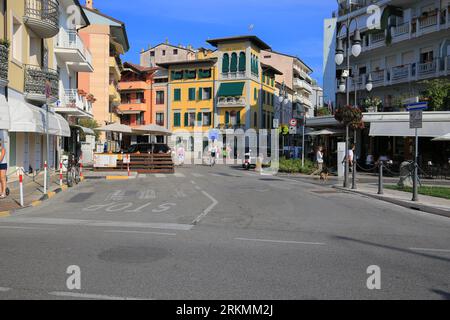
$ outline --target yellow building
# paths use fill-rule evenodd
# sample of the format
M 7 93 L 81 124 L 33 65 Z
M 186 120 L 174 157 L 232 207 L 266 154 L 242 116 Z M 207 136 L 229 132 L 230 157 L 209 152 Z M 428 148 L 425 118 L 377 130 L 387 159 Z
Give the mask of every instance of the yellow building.
M 59 33 L 60 13 L 70 1 L 61 4 L 56 0 L 29 0 L 25 1 L 9 0 L 0 1 L 0 33 L 3 40 L 0 45 L 0 137 L 7 151 L 7 161 L 12 172 L 16 167 L 22 167 L 27 171 L 31 170 L 36 171 L 43 169 L 43 163 L 48 153 L 50 166 L 56 166 L 57 156 L 58 137 L 71 135 L 67 121 L 60 115 L 54 112 L 53 106 L 58 99 L 59 74 L 56 63 L 54 51 L 54 37 Z M 45 135 L 47 128 L 50 136 L 48 150 Z M 47 115 L 45 104 L 50 106 L 50 111 Z M 79 5 L 77 1 L 71 4 Z

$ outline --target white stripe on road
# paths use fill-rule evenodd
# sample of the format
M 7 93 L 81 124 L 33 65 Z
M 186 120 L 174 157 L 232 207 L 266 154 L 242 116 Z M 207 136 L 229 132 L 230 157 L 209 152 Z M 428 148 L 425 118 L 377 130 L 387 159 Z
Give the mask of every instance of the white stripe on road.
M 235 238 L 235 240 L 249 241 L 260 242 L 278 243 L 293 244 L 312 245 L 325 245 L 325 243 L 313 242 L 303 242 L 295 241 L 277 240 L 259 239 L 241 238 Z
M 202 219 L 218 204 L 218 201 L 206 192 L 204 191 L 200 191 L 213 202 L 212 203 L 212 204 L 201 213 L 197 218 L 193 220 L 192 224 L 194 225 L 198 224 L 201 220 Z
M 409 248 L 409 250 L 418 251 L 422 251 L 439 252 L 443 252 L 450 253 L 450 250 L 448 249 L 441 249 L 425 248 Z
M 12 217 L 8 219 L 8 223 L 40 224 L 49 225 L 71 225 L 84 226 L 105 227 L 128 228 L 140 228 L 178 230 L 182 230 L 186 231 L 192 229 L 192 225 L 185 224 L 163 223 L 144 223 L 136 222 L 97 220 L 66 219 L 58 218 L 50 218 Z
M 197 177 L 204 177 L 204 175 L 199 173 L 191 173 L 192 176 Z
M 158 178 L 164 178 L 167 176 L 164 174 L 155 174 L 155 177 Z
M 174 173 L 174 176 L 180 178 L 182 178 L 187 177 L 182 173 Z
M 146 178 L 147 176 L 147 174 L 140 174 L 139 173 L 138 178 Z
M 1 287 L 0 288 L 0 292 L 7 292 L 11 290 L 11 288 Z
M 154 232 L 136 231 L 132 231 L 114 230 L 108 230 L 103 232 L 108 233 L 122 233 L 139 234 L 144 234 L 161 235 L 176 236 L 176 234 L 174 233 L 166 233 Z
M 11 229 L 18 230 L 16 229 L 23 230 L 54 230 L 56 229 L 50 228 L 32 227 L 27 227 L 9 226 L 0 226 L 0 229 Z
M 106 300 L 152 300 L 150 299 L 139 298 L 127 297 L 123 297 L 113 296 L 94 294 L 90 294 L 71 292 L 49 292 L 48 294 L 50 295 L 62 297 L 69 297 L 81 299 L 85 299 Z

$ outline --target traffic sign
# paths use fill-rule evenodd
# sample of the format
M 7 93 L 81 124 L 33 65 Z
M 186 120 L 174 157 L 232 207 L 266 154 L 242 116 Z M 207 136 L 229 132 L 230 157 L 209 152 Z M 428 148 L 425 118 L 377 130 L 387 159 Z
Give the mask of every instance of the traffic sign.
M 274 129 L 278 129 L 279 127 L 279 119 L 273 119 L 273 127 Z
M 410 129 L 418 129 L 422 128 L 423 117 L 423 113 L 422 110 L 418 109 L 420 110 L 411 110 L 410 113 Z
M 296 127 L 297 125 L 297 120 L 294 118 L 289 121 L 291 122 L 289 122 L 292 127 Z
M 297 133 L 297 127 L 295 126 L 290 126 L 289 129 L 289 134 L 294 135 L 298 134 Z
M 420 110 L 426 110 L 428 107 L 428 103 L 426 102 L 416 102 L 418 103 L 413 103 L 406 105 L 406 109 L 409 111 Z

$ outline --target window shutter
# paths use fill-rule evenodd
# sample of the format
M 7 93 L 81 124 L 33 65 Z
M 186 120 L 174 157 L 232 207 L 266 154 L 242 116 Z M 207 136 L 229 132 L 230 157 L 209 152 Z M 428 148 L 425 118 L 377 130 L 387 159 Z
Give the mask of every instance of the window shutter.
M 191 101 L 195 100 L 195 88 L 189 88 L 189 100 Z
M 203 98 L 203 88 L 199 88 L 198 94 L 199 100 L 202 100 Z
M 241 52 L 239 56 L 239 71 L 244 72 L 246 69 L 246 57 L 245 52 Z
M 174 126 L 178 126 L 176 127 L 180 126 L 180 113 L 175 113 L 174 116 Z
M 229 122 L 229 113 L 227 110 L 225 113 L 225 124 L 228 124 Z
M 223 56 L 222 63 L 222 73 L 228 73 L 229 71 L 229 65 L 230 63 L 229 58 L 229 54 L 227 53 L 226 52 Z
M 201 122 L 202 120 L 202 113 L 200 112 L 198 113 L 197 114 L 197 121 Z
M 241 121 L 240 112 L 239 110 L 237 113 L 237 124 L 240 125 Z
M 237 72 L 237 69 L 238 59 L 237 55 L 234 51 L 231 56 L 231 60 L 230 71 L 233 72 Z
M 184 126 L 187 127 L 188 125 L 188 114 L 186 111 L 184 114 Z

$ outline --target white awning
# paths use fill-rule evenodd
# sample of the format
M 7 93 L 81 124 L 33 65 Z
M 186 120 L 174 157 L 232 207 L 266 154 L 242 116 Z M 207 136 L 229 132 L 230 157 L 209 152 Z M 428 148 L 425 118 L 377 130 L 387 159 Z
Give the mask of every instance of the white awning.
M 93 135 L 94 137 L 95 133 L 94 130 L 90 128 L 83 127 L 78 125 L 76 125 L 72 126 L 78 128 L 84 132 L 84 134 L 89 135 Z
M 0 130 L 9 130 L 10 126 L 9 108 L 8 103 L 6 100 L 6 97 L 2 94 L 0 94 Z
M 374 122 L 370 123 L 370 136 L 376 136 L 399 137 L 415 137 L 415 130 L 409 128 L 409 122 L 402 121 L 404 122 Z M 435 121 L 437 122 L 423 122 L 423 128 L 417 130 L 420 137 L 438 137 L 444 135 L 450 131 L 450 122 L 441 121 L 443 122 Z
M 9 101 L 10 127 L 9 131 L 14 132 L 31 132 L 44 134 L 46 126 L 46 110 L 20 100 L 10 99 Z M 70 130 L 68 122 L 60 115 L 49 111 L 49 134 L 59 136 L 70 137 Z

